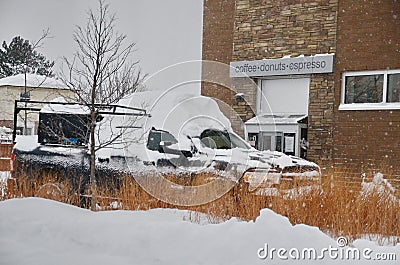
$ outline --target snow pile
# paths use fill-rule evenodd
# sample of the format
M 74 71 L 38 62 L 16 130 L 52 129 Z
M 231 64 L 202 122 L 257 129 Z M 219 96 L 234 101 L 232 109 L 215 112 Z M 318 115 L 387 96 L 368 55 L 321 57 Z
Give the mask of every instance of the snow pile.
M 17 135 L 16 138 L 16 144 L 14 145 L 14 149 L 18 149 L 18 150 L 27 152 L 35 150 L 36 148 L 40 146 L 38 142 L 38 136 L 36 135 Z
M 182 134 L 199 135 L 205 128 L 222 129 L 232 130 L 229 120 L 223 114 L 220 110 L 215 100 L 208 97 L 201 96 L 197 91 L 187 90 L 183 87 L 178 87 L 165 91 L 148 91 L 136 93 L 126 99 L 132 107 L 142 106 L 152 115 L 142 123 L 147 130 L 153 127 L 168 131 L 176 136 Z
M 296 124 L 300 121 L 306 118 L 309 115 L 302 114 L 282 113 L 276 113 L 272 114 L 264 114 L 256 116 L 252 118 L 245 122 L 246 125 L 254 124 L 258 125 L 265 124 L 273 124 L 271 125 L 278 124 Z
M 232 219 L 224 223 L 200 225 L 183 220 L 188 218 L 189 212 L 169 209 L 159 209 L 130 212 L 126 211 L 94 212 L 55 202 L 36 198 L 17 199 L 0 202 L 0 264 L 7 264 L 108 264 L 257 264 L 375 264 L 370 260 L 351 260 L 331 259 L 327 252 L 323 260 L 281 260 L 275 251 L 274 258 L 259 259 L 265 253 L 259 248 L 265 248 L 266 244 L 271 248 L 299 249 L 312 248 L 319 250 L 323 248 L 338 247 L 336 241 L 323 233 L 317 228 L 304 225 L 291 225 L 287 219 L 267 209 L 263 210 L 255 222 L 245 222 Z M 400 258 L 400 245 L 389 247 L 378 247 L 373 242 L 358 240 L 353 244 L 359 248 L 369 248 L 373 253 L 394 253 Z M 384 264 L 397 264 L 396 261 L 388 261 Z
M 372 194 L 378 194 L 381 200 L 388 200 L 399 204 L 400 207 L 400 200 L 398 200 L 395 194 L 396 190 L 388 181 L 388 180 L 384 178 L 382 173 L 376 173 L 373 178 L 372 182 L 364 182 L 364 177 L 363 177 L 361 194 L 365 197 L 367 197 Z
M 4 196 L 5 190 L 5 189 L 7 186 L 7 181 L 10 177 L 11 179 L 11 172 L 9 171 L 0 171 L 0 196 Z
M 40 87 L 45 88 L 66 89 L 66 87 L 60 80 L 41 75 L 30 74 L 26 74 L 26 86 L 28 87 L 32 87 L 36 88 Z M 0 86 L 11 86 L 24 87 L 25 85 L 25 75 L 23 74 L 18 74 L 16 75 L 7 77 L 0 79 Z
M 72 105 L 54 104 L 46 104 L 40 111 L 40 113 L 48 113 L 67 114 L 88 115 L 90 114 L 90 111 L 88 107 L 83 105 L 77 104 Z M 54 99 L 50 102 L 57 103 L 67 103 L 67 102 L 64 97 L 58 97 Z
M 10 175 L 10 171 L 0 171 L 0 183 L 2 183 L 6 182 L 9 177 L 10 179 L 11 173 Z
M 368 192 L 370 192 L 374 190 L 375 188 L 381 194 L 386 193 L 386 191 L 393 192 L 395 192 L 395 188 L 385 179 L 384 178 L 382 173 L 376 173 L 372 181 L 373 182 L 367 183 L 363 182 L 362 185 L 362 187 L 363 191 Z

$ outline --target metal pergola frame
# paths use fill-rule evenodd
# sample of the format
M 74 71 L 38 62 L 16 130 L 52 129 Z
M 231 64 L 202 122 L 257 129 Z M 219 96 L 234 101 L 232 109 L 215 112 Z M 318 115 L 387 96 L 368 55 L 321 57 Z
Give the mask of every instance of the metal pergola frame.
M 114 104 L 97 104 L 97 103 L 93 106 L 98 109 L 99 109 L 98 114 L 124 116 L 124 115 L 129 116 L 144 116 L 151 117 L 151 115 L 144 109 Z M 39 112 L 43 108 L 33 107 L 27 107 L 26 104 L 29 103 L 33 104 L 54 105 L 74 105 L 91 107 L 85 104 L 68 102 L 55 102 L 23 100 L 15 100 L 14 106 L 13 129 L 13 143 L 15 144 L 17 126 L 18 114 L 21 110 Z M 117 111 L 118 108 L 137 112 L 123 112 Z M 18 103 L 24 103 L 25 105 L 24 107 L 20 107 Z

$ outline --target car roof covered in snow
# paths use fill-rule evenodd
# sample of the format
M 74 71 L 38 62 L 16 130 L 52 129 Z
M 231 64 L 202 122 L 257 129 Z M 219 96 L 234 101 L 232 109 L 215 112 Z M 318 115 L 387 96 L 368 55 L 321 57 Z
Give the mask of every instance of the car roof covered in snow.
M 182 134 L 193 136 L 198 135 L 205 129 L 216 129 L 232 131 L 230 122 L 221 111 L 218 104 L 214 99 L 200 95 L 197 91 L 192 91 L 188 89 L 180 88 L 176 88 L 165 91 L 147 91 L 135 93 L 120 101 L 119 104 L 132 107 L 137 107 L 146 109 L 152 116 L 145 120 L 141 125 L 149 129 L 152 127 L 168 131 L 176 136 Z

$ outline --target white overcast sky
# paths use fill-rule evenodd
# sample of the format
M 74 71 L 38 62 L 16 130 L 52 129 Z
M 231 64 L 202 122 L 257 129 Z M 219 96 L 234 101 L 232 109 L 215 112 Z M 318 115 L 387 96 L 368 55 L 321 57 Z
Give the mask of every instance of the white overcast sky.
M 136 42 L 136 50 L 135 58 L 140 60 L 141 67 L 144 73 L 152 74 L 173 64 L 191 60 L 201 60 L 202 14 L 203 0 L 114 0 L 108 2 L 112 11 L 116 13 L 118 20 L 115 28 L 120 32 L 127 35 L 128 41 Z M 75 49 L 72 35 L 76 25 L 85 25 L 87 16 L 86 11 L 90 8 L 96 9 L 98 5 L 97 0 L 68 0 L 64 1 L 46 0 L 0 0 L 0 41 L 9 43 L 15 35 L 33 41 L 40 37 L 43 29 L 50 28 L 52 38 L 46 40 L 43 47 L 39 49 L 47 58 L 56 61 L 55 71 L 59 71 L 61 56 L 71 57 Z

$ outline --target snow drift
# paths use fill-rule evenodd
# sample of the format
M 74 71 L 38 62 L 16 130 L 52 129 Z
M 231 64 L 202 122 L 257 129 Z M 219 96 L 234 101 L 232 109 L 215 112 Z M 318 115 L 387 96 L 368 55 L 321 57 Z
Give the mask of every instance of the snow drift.
M 146 211 L 132 211 L 93 212 L 57 202 L 35 198 L 17 199 L 0 202 L 0 264 L 94 264 L 98 265 L 105 264 L 287 264 L 375 264 L 370 260 L 333 260 L 327 254 L 323 260 L 282 260 L 277 257 L 262 259 L 258 258 L 258 251 L 267 244 L 271 248 L 299 249 L 312 248 L 319 250 L 330 246 L 337 247 L 336 241 L 323 233 L 317 228 L 304 225 L 291 225 L 287 219 L 267 209 L 263 210 L 255 222 L 245 222 L 234 219 L 218 224 L 197 224 L 186 221 L 190 212 L 170 209 L 157 209 Z M 359 249 L 369 248 L 373 253 L 394 253 L 400 258 L 400 245 L 389 247 L 378 247 L 372 242 L 358 239 L 353 245 Z M 388 261 L 383 264 L 397 264 L 396 261 Z

